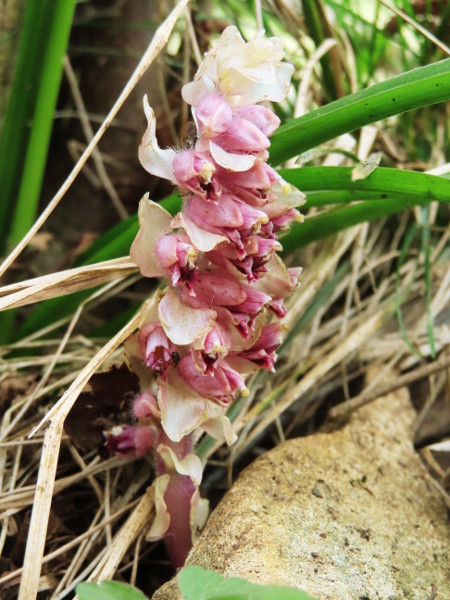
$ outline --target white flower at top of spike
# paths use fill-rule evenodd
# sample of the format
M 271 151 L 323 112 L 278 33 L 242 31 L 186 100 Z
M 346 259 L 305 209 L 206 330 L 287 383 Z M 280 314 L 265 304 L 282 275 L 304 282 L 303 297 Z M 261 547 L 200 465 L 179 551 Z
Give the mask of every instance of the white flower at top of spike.
M 232 107 L 240 107 L 268 100 L 278 102 L 285 98 L 289 90 L 291 77 L 293 72 L 293 66 L 282 61 L 284 54 L 281 40 L 277 38 L 265 38 L 262 31 L 251 41 L 246 43 L 235 26 L 230 26 L 224 31 L 215 48 L 208 52 L 200 66 L 194 80 L 183 87 L 182 94 L 185 101 L 195 107 L 205 94 L 217 93 L 226 98 Z

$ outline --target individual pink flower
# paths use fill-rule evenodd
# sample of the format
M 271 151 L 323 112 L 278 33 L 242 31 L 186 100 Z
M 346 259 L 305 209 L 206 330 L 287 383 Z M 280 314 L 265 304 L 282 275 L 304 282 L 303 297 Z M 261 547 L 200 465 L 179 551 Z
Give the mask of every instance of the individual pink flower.
M 248 393 L 245 383 L 245 378 L 227 364 L 226 360 L 221 360 L 212 373 L 208 372 L 204 373 L 197 368 L 191 355 L 187 355 L 181 359 L 178 368 L 181 378 L 196 392 L 201 396 L 209 399 L 223 406 L 227 406 L 234 398 L 236 392 L 240 390 L 244 394 Z
M 199 145 L 205 147 L 204 140 L 210 140 L 227 152 L 243 154 L 257 154 L 267 149 L 270 144 L 268 137 L 254 122 L 233 112 L 227 101 L 218 94 L 208 94 L 203 97 L 196 108 L 195 113 L 199 136 Z M 264 130 L 272 133 L 274 129 L 261 114 L 259 120 L 256 114 L 247 111 L 250 117 L 262 126 Z
M 216 167 L 212 158 L 205 153 L 202 154 L 193 150 L 186 150 L 175 155 L 173 162 L 174 175 L 180 187 L 190 191 L 207 200 L 216 200 L 220 197 L 222 189 L 216 175 Z
M 275 370 L 274 366 L 277 356 L 275 353 L 281 342 L 281 329 L 279 323 L 275 322 L 267 325 L 263 328 L 259 338 L 250 348 L 239 353 L 238 356 L 241 359 L 252 362 L 260 368 L 271 371 Z
M 199 102 L 194 112 L 196 122 L 199 136 L 203 137 L 207 139 L 212 139 L 226 132 L 230 125 L 233 118 L 233 111 L 229 103 L 219 94 L 206 94 Z
M 110 432 L 106 434 L 106 439 L 105 446 L 112 452 L 119 456 L 127 458 L 140 458 L 154 448 L 155 440 L 155 432 L 147 426 L 142 425 L 132 426 L 127 425 L 115 427 Z
M 177 286 L 180 283 L 184 283 L 191 292 L 192 290 L 192 283 L 196 280 L 198 273 L 198 267 L 197 263 L 198 251 L 192 244 L 190 238 L 184 234 L 174 234 L 163 236 L 157 243 L 155 247 L 155 254 L 161 266 L 170 277 L 173 286 Z
M 186 215 L 198 226 L 212 233 L 226 237 L 229 241 L 233 243 L 239 251 L 240 259 L 245 257 L 244 239 L 248 236 L 258 232 L 262 226 L 269 223 L 269 219 L 266 213 L 243 202 L 234 198 L 226 193 L 222 193 L 219 203 L 215 204 L 203 202 L 202 198 L 194 195 L 186 204 Z
M 205 374 L 213 374 L 218 362 L 226 356 L 232 343 L 230 333 L 222 326 L 216 322 L 216 324 L 201 343 L 197 344 L 197 347 L 193 346 L 191 350 L 191 354 L 196 367 Z
M 146 325 L 140 330 L 138 338 L 142 354 L 148 367 L 157 375 L 161 376 L 163 379 L 167 379 L 167 372 L 177 360 L 178 353 L 176 345 L 170 341 L 160 323 L 157 321 Z
M 152 393 L 148 392 L 142 392 L 133 400 L 133 414 L 135 418 L 140 419 L 160 419 L 161 415 L 160 411 L 158 406 L 156 397 Z
M 213 263 L 223 268 L 235 277 L 245 276 L 250 284 L 257 280 L 267 272 L 266 264 L 271 258 L 274 252 L 282 249 L 282 247 L 276 239 L 270 238 L 264 238 L 259 235 L 251 235 L 243 240 L 243 249 L 239 250 L 236 246 L 230 244 L 222 249 L 212 251 L 207 254 L 208 259 Z

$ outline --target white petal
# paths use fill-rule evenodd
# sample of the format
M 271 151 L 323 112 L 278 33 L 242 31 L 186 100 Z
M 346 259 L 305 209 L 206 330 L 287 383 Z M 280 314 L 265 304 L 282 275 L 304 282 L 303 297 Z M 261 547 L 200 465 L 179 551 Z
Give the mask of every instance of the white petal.
M 274 202 L 290 208 L 295 208 L 303 205 L 306 201 L 306 196 L 302 192 L 292 185 L 280 178 L 280 180 L 274 183 L 271 189 L 276 195 L 278 199 Z
M 160 265 L 155 252 L 155 247 L 157 243 L 170 229 L 170 225 L 172 217 L 164 208 L 150 200 L 147 193 L 140 201 L 138 214 L 140 227 L 139 231 L 131 247 L 130 254 L 132 261 L 137 264 L 143 276 L 148 277 L 160 277 L 164 276 L 164 271 Z
M 191 499 L 190 523 L 192 535 L 192 544 L 195 544 L 207 520 L 209 513 L 209 501 L 200 497 L 199 489 L 197 487 Z
M 161 301 L 158 309 L 160 321 L 167 335 L 172 342 L 179 345 L 187 345 L 192 343 L 199 338 L 204 337 L 214 326 L 217 314 L 215 310 L 205 308 L 197 309 L 191 307 L 183 303 L 174 292 L 169 291 Z
M 154 113 L 148 102 L 146 94 L 144 97 L 144 110 L 148 123 L 147 129 L 142 139 L 139 149 L 139 158 L 144 168 L 150 173 L 154 175 L 168 180 L 176 185 L 176 181 L 173 169 L 173 160 L 175 156 L 175 151 L 171 148 L 163 150 L 159 148 L 156 136 L 156 121 Z
M 180 460 L 169 446 L 163 444 L 159 444 L 157 451 L 160 455 L 168 471 L 179 473 L 179 474 L 189 476 L 196 485 L 200 485 L 202 478 L 203 469 L 201 461 L 197 455 L 190 453 Z
M 295 287 L 291 276 L 282 260 L 278 255 L 274 254 L 270 260 L 266 265 L 267 271 L 260 280 L 257 281 L 253 286 L 254 288 L 267 294 L 275 298 L 285 298 L 292 292 Z
M 162 425 L 168 437 L 175 442 L 179 442 L 182 438 L 201 426 L 204 422 L 209 420 L 214 412 L 215 405 L 210 401 L 200 396 L 181 379 L 175 370 L 170 373 L 168 382 L 161 381 L 158 396 L 158 401 L 162 416 Z
M 176 215 L 176 216 L 171 223 L 171 227 L 176 228 L 183 227 L 194 246 L 201 252 L 208 252 L 215 249 L 218 246 L 223 243 L 229 243 L 229 239 L 224 236 L 207 232 L 197 226 L 188 216 L 181 212 Z
M 164 500 L 164 495 L 171 477 L 167 474 L 166 474 L 159 477 L 155 480 L 155 497 L 154 499 L 156 516 L 149 531 L 146 536 L 146 541 L 156 541 L 163 538 L 169 527 L 170 523 L 170 515 L 167 509 L 167 506 Z
M 210 142 L 210 152 L 216 162 L 225 169 L 237 172 L 247 171 L 252 168 L 258 157 L 253 155 L 229 153 L 213 142 Z
M 202 424 L 202 429 L 212 437 L 217 440 L 221 440 L 225 438 L 228 445 L 232 444 L 236 441 L 238 436 L 234 433 L 231 422 L 226 416 L 222 415 L 223 416 L 214 417 L 210 419 Z

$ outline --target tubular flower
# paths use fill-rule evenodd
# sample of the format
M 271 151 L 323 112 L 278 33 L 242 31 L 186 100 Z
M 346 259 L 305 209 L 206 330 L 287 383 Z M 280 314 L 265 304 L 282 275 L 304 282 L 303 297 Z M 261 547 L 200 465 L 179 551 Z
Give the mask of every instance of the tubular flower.
M 159 322 L 154 322 L 144 326 L 139 333 L 139 341 L 141 348 L 142 356 L 144 357 L 146 365 L 157 375 L 161 376 L 163 379 L 167 379 L 166 371 L 171 367 L 174 362 L 174 355 L 177 355 L 177 349 L 175 345 L 170 342 L 163 328 Z
M 202 467 L 192 454 L 194 441 L 203 431 L 232 443 L 236 437 L 224 412 L 239 392 L 246 396 L 245 375 L 261 369 L 274 370 L 277 349 L 282 340 L 279 322 L 265 324 L 271 312 L 281 319 L 286 313 L 284 301 L 298 284 L 300 269 L 287 269 L 276 253 L 282 249 L 276 234 L 302 218 L 297 208 L 305 202 L 304 194 L 284 181 L 267 163 L 270 137 L 280 124 L 279 118 L 259 101 L 281 101 L 288 94 L 293 67 L 283 62 L 282 42 L 276 38 L 266 39 L 261 33 L 246 44 L 235 27 L 227 27 L 213 51 L 208 52 L 193 81 L 183 87 L 182 96 L 191 107 L 197 130 L 195 147 L 181 151 L 160 148 L 157 141 L 155 115 L 144 97 L 144 110 L 149 123 L 139 150 L 140 161 L 148 172 L 178 185 L 183 198 L 182 210 L 174 217 L 144 195 L 139 206 L 139 232 L 129 253 L 145 277 L 165 277 L 167 282 L 166 291 L 159 291 L 144 305 L 139 332 L 128 339 L 125 348 L 129 366 L 139 376 L 142 392 L 134 400 L 133 415 L 137 423 L 108 437 L 108 447 L 123 456 L 141 456 L 147 447 L 158 451 L 156 497 L 157 524 L 151 531 L 152 539 L 165 534 L 175 549 L 177 536 L 185 537 L 181 547 L 188 549 L 186 528 L 173 512 L 181 503 L 189 501 L 180 512 L 195 525 L 193 515 L 199 502 L 198 487 Z M 196 467 L 196 474 L 185 466 L 188 458 Z M 179 550 L 173 550 L 174 563 L 180 563 Z

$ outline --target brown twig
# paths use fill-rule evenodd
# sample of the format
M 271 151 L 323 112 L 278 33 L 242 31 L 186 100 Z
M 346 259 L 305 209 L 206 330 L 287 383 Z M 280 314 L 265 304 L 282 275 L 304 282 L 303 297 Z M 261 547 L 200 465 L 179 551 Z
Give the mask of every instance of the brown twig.
M 368 393 L 363 392 L 357 396 L 331 409 L 328 414 L 328 418 L 333 421 L 342 422 L 346 420 L 351 412 L 378 398 L 425 377 L 429 376 L 442 370 L 450 366 L 450 353 L 445 355 L 433 362 L 416 369 L 415 370 L 377 387 L 372 391 Z

